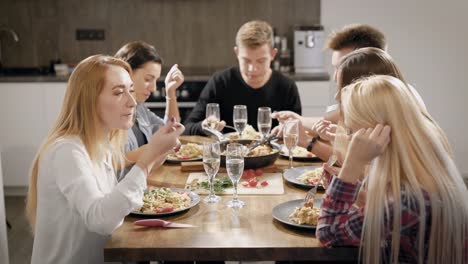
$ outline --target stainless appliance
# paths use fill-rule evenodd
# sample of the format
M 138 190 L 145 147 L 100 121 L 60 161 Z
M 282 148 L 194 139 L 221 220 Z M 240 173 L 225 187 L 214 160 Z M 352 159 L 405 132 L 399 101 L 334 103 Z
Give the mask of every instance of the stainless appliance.
M 326 72 L 324 65 L 324 55 L 323 50 L 325 38 L 325 35 L 323 30 L 323 26 L 319 25 L 306 26 L 302 25 L 303 26 L 295 26 L 294 31 L 294 65 L 296 73 L 321 73 Z
M 176 90 L 180 116 L 181 114 L 181 121 L 184 122 L 196 104 L 198 100 L 200 94 L 207 82 L 206 80 L 187 80 Z M 165 113 L 166 102 L 165 95 L 165 85 L 163 81 L 158 81 L 156 90 L 148 99 L 145 104 L 149 109 L 160 117 L 164 117 Z

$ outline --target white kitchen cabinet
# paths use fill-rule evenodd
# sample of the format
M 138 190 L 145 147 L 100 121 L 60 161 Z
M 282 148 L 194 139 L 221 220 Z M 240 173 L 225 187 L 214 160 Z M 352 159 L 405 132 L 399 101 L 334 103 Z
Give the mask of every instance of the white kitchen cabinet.
M 2 125 L 2 129 L 0 135 L 0 147 L 3 170 L 4 183 L 5 187 L 19 187 L 28 185 L 28 174 L 33 159 L 38 149 L 58 115 L 65 92 L 66 88 L 66 82 L 28 82 L 24 83 L 16 82 L 10 83 L 0 83 L 0 90 L 2 94 L 0 101 L 0 121 Z
M 330 81 L 297 81 L 296 84 L 298 88 L 301 99 L 302 109 L 302 116 L 315 117 L 323 116 L 326 108 L 330 103 L 331 98 L 330 85 Z

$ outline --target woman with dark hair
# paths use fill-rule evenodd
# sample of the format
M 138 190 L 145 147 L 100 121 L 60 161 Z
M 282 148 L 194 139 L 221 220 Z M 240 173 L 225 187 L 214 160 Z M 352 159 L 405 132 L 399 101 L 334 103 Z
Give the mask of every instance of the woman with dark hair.
M 156 89 L 156 80 L 161 76 L 162 59 L 154 47 L 147 43 L 140 41 L 136 41 L 125 44 L 115 55 L 115 57 L 124 60 L 131 66 L 132 70 L 131 77 L 134 83 L 135 97 L 137 103 L 135 117 L 135 122 L 132 128 L 128 132 L 128 142 L 125 149 L 126 153 L 126 166 L 134 164 L 145 148 L 153 133 L 155 132 L 173 116 L 176 120 L 180 120 L 180 116 L 176 96 L 176 89 L 184 82 L 184 77 L 177 64 L 173 65 L 167 74 L 165 80 L 166 102 L 166 110 L 164 118 L 159 117 L 147 108 L 144 103 Z

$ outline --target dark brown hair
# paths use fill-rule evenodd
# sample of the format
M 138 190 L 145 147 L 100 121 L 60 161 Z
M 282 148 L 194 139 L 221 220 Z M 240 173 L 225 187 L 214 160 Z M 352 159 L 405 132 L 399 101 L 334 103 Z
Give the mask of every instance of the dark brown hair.
M 386 49 L 386 41 L 385 37 L 383 33 L 377 29 L 368 25 L 355 24 L 345 26 L 342 30 L 332 32 L 329 36 L 327 41 L 326 48 L 333 50 L 340 50 L 344 48 L 348 48 L 357 49 L 361 48 L 370 47 L 378 48 L 384 50 Z
M 161 57 L 154 47 L 154 46 L 142 41 L 133 41 L 135 42 L 130 42 L 126 44 L 121 48 L 117 52 L 114 57 L 121 59 L 125 61 L 130 65 L 133 70 L 140 68 L 144 64 L 148 62 L 153 62 L 161 64 L 164 62 Z
M 342 58 L 337 70 L 337 80 L 339 89 L 348 85 L 360 78 L 375 75 L 387 75 L 395 77 L 406 83 L 406 82 L 401 72 L 390 55 L 386 52 L 378 48 L 360 48 L 346 55 Z

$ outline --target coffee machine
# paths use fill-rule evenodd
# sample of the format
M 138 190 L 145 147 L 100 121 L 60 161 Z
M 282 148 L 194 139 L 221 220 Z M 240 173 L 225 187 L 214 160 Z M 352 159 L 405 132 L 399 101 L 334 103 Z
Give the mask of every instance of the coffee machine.
M 294 65 L 296 73 L 321 73 L 326 72 L 324 65 L 324 54 L 323 50 L 325 38 L 325 35 L 323 30 L 323 26 L 319 25 L 315 25 L 307 26 L 303 25 L 299 25 L 294 27 Z

